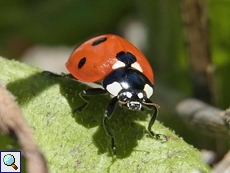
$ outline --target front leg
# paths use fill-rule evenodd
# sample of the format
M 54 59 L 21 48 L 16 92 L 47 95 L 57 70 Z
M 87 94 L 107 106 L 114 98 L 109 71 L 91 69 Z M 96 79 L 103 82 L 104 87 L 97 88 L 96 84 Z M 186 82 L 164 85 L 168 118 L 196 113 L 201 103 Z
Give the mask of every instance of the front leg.
M 115 156 L 116 152 L 115 139 L 114 133 L 110 126 L 107 123 L 107 122 L 111 117 L 113 114 L 116 107 L 116 105 L 118 102 L 118 101 L 117 97 L 113 97 L 115 98 L 112 98 L 107 107 L 105 111 L 103 122 L 104 128 L 107 133 L 111 138 L 111 147 L 114 154 Z
M 164 140 L 162 141 L 164 142 L 168 140 L 167 138 L 168 137 L 163 134 L 157 134 L 152 131 L 152 129 L 151 129 L 156 119 L 158 112 L 158 105 L 154 104 L 149 98 L 144 105 L 147 109 L 153 110 L 154 112 L 155 113 L 151 114 L 151 118 L 148 125 L 148 130 L 150 134 L 158 139 L 159 139 L 161 135 L 162 136 L 166 139 Z

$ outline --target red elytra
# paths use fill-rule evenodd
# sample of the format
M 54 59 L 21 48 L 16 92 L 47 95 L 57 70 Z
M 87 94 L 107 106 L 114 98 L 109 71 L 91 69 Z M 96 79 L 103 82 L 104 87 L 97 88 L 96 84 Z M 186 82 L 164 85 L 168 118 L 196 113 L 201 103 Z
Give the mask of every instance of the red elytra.
M 125 52 L 129 52 L 133 54 L 136 58 L 137 62 L 141 68 L 143 73 L 149 80 L 154 85 L 154 78 L 152 69 L 149 63 L 143 54 L 132 44 L 126 40 L 116 35 L 107 34 L 105 35 L 97 36 L 87 41 L 78 47 L 72 54 L 66 64 L 68 71 L 77 79 L 84 82 L 95 82 L 104 79 L 108 74 L 114 70 L 113 66 L 118 60 L 116 57 L 117 54 L 122 51 Z

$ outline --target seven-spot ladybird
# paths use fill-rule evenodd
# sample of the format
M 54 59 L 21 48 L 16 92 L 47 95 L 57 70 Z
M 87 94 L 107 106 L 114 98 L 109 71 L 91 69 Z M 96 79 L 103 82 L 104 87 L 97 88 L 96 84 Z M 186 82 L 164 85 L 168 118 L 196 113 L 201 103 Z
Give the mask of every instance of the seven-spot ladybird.
M 158 105 L 154 104 L 149 98 L 153 95 L 154 89 L 154 80 L 152 68 L 145 57 L 136 47 L 126 40 L 118 36 L 109 34 L 107 35 L 103 35 L 90 39 L 78 47 L 72 54 L 66 64 L 68 70 L 72 76 L 81 81 L 88 82 L 94 82 L 102 80 L 101 83 L 104 89 L 98 88 L 92 88 L 87 90 L 83 90 L 80 94 L 81 98 L 86 102 L 76 110 L 80 110 L 79 111 L 86 107 L 88 103 L 88 96 L 98 94 L 103 94 L 108 93 L 114 96 L 109 103 L 105 111 L 103 122 L 105 130 L 111 138 L 112 148 L 113 152 L 116 153 L 114 134 L 112 130 L 108 125 L 107 122 L 111 117 L 118 103 L 126 106 L 131 110 L 136 110 L 141 111 L 145 109 L 143 107 L 154 111 L 148 126 L 148 131 L 158 139 L 162 135 L 167 140 L 166 136 L 162 134 L 157 134 L 152 131 L 151 128 L 155 121 L 157 114 L 157 109 Z

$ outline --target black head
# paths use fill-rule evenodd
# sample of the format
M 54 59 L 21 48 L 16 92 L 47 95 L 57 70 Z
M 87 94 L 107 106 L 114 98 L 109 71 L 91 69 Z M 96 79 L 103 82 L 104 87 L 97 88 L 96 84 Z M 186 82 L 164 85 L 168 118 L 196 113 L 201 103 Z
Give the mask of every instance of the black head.
M 126 104 L 129 109 L 132 110 L 141 110 L 142 106 L 142 102 L 143 104 L 147 98 L 147 97 L 144 91 L 140 90 L 124 89 L 122 89 L 117 96 L 118 99 L 120 103 L 125 104 Z
M 111 72 L 102 82 L 103 87 L 111 94 L 115 96 L 117 96 L 118 99 L 121 104 L 126 104 L 129 109 L 132 110 L 141 110 L 142 106 L 143 103 L 152 96 L 153 92 L 153 86 L 146 76 L 137 70 L 130 68 L 120 68 Z

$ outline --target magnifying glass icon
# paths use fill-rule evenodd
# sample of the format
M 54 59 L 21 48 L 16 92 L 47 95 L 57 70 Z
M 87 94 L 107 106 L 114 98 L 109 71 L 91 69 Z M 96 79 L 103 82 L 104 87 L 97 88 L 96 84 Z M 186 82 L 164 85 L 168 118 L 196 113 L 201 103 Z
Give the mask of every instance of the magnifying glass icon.
M 4 164 L 8 166 L 12 166 L 16 171 L 18 168 L 15 164 L 15 159 L 13 155 L 9 154 L 8 154 L 4 156 L 3 160 Z

